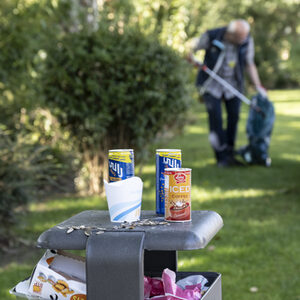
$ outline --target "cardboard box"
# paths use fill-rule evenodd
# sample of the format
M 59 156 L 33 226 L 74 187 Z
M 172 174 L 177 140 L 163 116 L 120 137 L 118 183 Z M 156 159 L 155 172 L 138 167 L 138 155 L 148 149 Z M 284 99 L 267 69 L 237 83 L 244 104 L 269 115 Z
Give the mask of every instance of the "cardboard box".
M 85 262 L 84 258 L 60 251 L 47 250 L 36 266 L 29 280 L 21 282 L 11 292 L 19 296 L 23 295 L 29 299 L 37 297 L 41 299 L 62 300 L 86 300 L 86 293 Z

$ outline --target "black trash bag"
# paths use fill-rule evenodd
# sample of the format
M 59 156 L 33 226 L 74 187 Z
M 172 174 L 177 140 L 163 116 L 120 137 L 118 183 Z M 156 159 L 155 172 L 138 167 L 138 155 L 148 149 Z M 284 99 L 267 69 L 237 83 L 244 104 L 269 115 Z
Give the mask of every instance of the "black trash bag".
M 272 132 L 275 119 L 275 111 L 272 102 L 265 98 L 261 94 L 257 94 L 252 98 L 252 102 L 254 107 L 251 107 L 249 113 L 246 130 L 248 138 L 249 144 L 240 148 L 237 153 L 242 156 L 245 162 L 249 164 L 258 164 L 267 166 L 271 166 L 271 160 L 268 154 L 268 151 Z

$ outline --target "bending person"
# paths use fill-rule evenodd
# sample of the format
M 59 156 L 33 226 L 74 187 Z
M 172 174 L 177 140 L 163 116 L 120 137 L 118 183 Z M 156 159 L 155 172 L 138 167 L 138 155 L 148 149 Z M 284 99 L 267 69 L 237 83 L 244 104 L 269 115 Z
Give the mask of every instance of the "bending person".
M 244 20 L 234 20 L 226 27 L 209 30 L 196 40 L 195 46 L 189 55 L 188 60 L 194 65 L 199 67 L 194 58 L 194 53 L 200 50 L 205 50 L 204 64 L 215 72 L 235 88 L 243 93 L 244 89 L 244 70 L 246 69 L 252 82 L 256 88 L 262 95 L 266 96 L 266 90 L 262 87 L 254 60 L 254 44 L 253 39 L 250 34 L 250 25 Z M 208 114 L 209 120 L 209 140 L 214 151 L 218 166 L 224 167 L 242 164 L 234 158 L 234 148 L 236 139 L 240 108 L 240 100 L 219 83 L 208 76 L 201 68 L 198 74 L 196 83 L 202 94 Z M 223 130 L 222 109 L 222 102 L 224 99 L 227 116 L 227 126 Z

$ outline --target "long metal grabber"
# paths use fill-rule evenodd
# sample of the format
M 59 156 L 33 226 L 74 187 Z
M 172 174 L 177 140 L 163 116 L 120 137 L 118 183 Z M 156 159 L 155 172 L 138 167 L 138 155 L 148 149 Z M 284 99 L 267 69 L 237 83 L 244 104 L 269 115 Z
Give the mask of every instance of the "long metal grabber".
M 246 104 L 253 108 L 256 111 L 260 113 L 264 116 L 265 115 L 261 108 L 256 105 L 249 99 L 244 95 L 241 93 L 231 85 L 225 80 L 212 70 L 205 65 L 204 65 L 198 60 L 194 57 L 192 59 L 194 64 L 204 71 L 206 73 L 212 78 L 215 80 L 228 90 L 238 98 Z

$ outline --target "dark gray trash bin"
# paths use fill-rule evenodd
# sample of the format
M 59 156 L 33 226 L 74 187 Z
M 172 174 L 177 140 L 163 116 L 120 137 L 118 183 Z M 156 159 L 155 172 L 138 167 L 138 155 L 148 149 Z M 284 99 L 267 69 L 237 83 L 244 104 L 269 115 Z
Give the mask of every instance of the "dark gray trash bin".
M 170 225 L 148 226 L 139 226 L 132 229 L 115 229 L 115 223 L 111 223 L 108 211 L 84 211 L 46 231 L 40 236 L 37 243 L 38 247 L 47 249 L 76 250 L 86 250 L 87 296 L 88 300 L 144 300 L 143 275 L 161 275 L 163 269 L 168 268 L 178 273 L 177 280 L 193 274 L 202 274 L 209 280 L 210 288 L 202 299 L 207 300 L 221 300 L 221 275 L 213 272 L 195 273 L 177 272 L 177 251 L 182 250 L 192 250 L 204 248 L 215 235 L 223 226 L 222 218 L 216 213 L 212 211 L 192 211 L 192 222 L 182 223 L 170 223 Z M 65 233 L 67 228 L 82 225 L 89 227 L 105 227 L 105 233 L 98 235 L 93 233 L 88 237 L 79 229 L 69 234 Z M 152 211 L 142 211 L 142 219 L 163 220 Z M 116 281 L 118 284 L 116 289 Z

